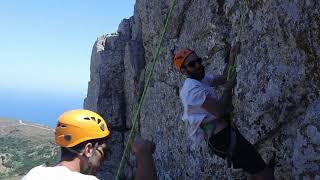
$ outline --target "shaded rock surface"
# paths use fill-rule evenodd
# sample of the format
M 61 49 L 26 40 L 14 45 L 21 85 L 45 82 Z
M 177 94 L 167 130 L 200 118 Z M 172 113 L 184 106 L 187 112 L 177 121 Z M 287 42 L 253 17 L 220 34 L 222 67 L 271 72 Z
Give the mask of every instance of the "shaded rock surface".
M 160 179 L 223 179 L 230 176 L 237 179 L 245 176 L 240 170 L 227 170 L 225 161 L 215 156 L 210 156 L 205 142 L 198 147 L 192 147 L 186 133 L 185 124 L 180 120 L 182 108 L 179 98 L 179 93 L 184 77 L 176 71 L 172 65 L 173 52 L 186 47 L 194 50 L 203 58 L 207 73 L 221 74 L 226 63 L 231 45 L 238 39 L 243 44 L 236 61 L 237 71 L 237 83 L 233 100 L 235 107 L 235 122 L 242 133 L 250 142 L 254 143 L 267 162 L 273 151 L 277 153 L 276 179 L 315 179 L 320 177 L 319 157 L 320 153 L 320 34 L 320 6 L 317 0 L 298 1 L 294 0 L 275 1 L 221 0 L 214 1 L 204 0 L 177 0 L 169 27 L 154 74 L 141 111 L 139 128 L 142 136 L 154 141 L 157 147 L 154 157 Z M 117 33 L 102 36 L 98 38 L 93 48 L 91 60 L 91 75 L 87 97 L 84 103 L 85 108 L 94 110 L 106 117 L 113 132 L 111 156 L 105 163 L 105 170 L 101 174 L 102 180 L 113 177 L 121 157 L 124 146 L 143 87 L 146 75 L 149 69 L 166 15 L 169 10 L 169 1 L 137 0 L 133 17 L 123 20 L 119 26 Z M 125 174 L 131 177 L 134 164 L 129 162 L 126 167 Z

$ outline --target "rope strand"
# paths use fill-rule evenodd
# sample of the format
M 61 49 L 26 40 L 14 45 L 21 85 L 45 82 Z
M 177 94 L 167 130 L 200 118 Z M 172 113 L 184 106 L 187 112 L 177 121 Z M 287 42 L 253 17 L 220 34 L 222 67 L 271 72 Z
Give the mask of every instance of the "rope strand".
M 144 101 L 144 98 L 149 86 L 149 83 L 153 74 L 155 65 L 158 59 L 160 52 L 160 50 L 165 34 L 166 33 L 169 20 L 171 17 L 172 12 L 174 7 L 175 1 L 176 0 L 172 0 L 172 4 L 171 2 L 169 13 L 167 15 L 164 28 L 163 29 L 157 49 L 156 54 L 153 58 L 152 62 L 152 66 L 149 72 L 149 74 L 140 100 L 138 108 L 135 113 L 134 118 L 133 124 L 129 135 L 128 140 L 123 153 L 115 179 L 118 180 L 120 179 L 120 175 L 122 171 L 124 165 L 125 159 L 129 151 L 129 148 L 131 144 L 134 137 L 135 132 L 138 119 L 140 112 L 140 110 Z

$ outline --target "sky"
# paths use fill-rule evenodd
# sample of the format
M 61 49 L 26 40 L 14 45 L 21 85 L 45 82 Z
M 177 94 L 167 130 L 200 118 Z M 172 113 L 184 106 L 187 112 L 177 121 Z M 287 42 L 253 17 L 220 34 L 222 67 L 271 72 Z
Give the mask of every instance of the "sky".
M 97 37 L 103 34 L 115 32 L 119 24 L 123 18 L 128 18 L 133 15 L 134 4 L 134 0 L 60 0 L 49 1 L 31 0 L 26 1 L 16 0 L 4 1 L 6 0 L 0 0 L 0 112 L 0 117 L 12 118 L 42 122 L 47 122 L 56 117 L 65 110 L 78 108 L 82 108 L 83 100 L 86 96 L 88 82 L 90 78 L 90 58 L 93 45 Z

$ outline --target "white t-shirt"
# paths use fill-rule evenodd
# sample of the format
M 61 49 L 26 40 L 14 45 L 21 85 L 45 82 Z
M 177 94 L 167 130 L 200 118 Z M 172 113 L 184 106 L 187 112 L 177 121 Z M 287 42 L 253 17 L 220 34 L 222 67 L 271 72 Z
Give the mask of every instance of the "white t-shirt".
M 203 131 L 199 127 L 203 119 L 209 116 L 214 116 L 211 118 L 215 118 L 214 115 L 209 114 L 206 110 L 201 107 L 205 100 L 208 95 L 213 98 L 217 98 L 217 95 L 214 89 L 210 86 L 214 78 L 215 77 L 206 74 L 204 78 L 200 81 L 194 79 L 188 78 L 186 79 L 180 92 L 180 96 L 183 106 L 184 110 L 182 120 L 189 124 L 188 133 L 193 140 L 200 141 L 203 139 Z
M 23 180 L 69 180 L 98 180 L 95 176 L 82 174 L 78 172 L 74 172 L 69 170 L 67 167 L 63 166 L 46 167 L 44 166 L 37 166 L 30 170 L 22 179 Z

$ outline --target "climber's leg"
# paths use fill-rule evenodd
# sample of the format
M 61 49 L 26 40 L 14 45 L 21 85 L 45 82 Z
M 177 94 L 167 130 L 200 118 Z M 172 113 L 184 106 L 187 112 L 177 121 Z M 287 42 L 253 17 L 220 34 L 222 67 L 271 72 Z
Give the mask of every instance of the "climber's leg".
M 274 152 L 273 156 L 264 170 L 253 175 L 251 177 L 252 180 L 273 180 L 275 179 L 274 176 L 275 159 L 275 154 Z
M 251 174 L 255 174 L 259 172 L 262 172 L 266 167 L 266 165 L 264 161 L 258 152 L 251 143 L 244 138 L 239 132 L 236 128 L 235 130 L 236 134 L 236 145 L 234 150 L 233 157 L 231 158 L 233 165 L 234 168 L 241 168 L 245 171 Z M 226 151 L 227 152 L 230 140 L 230 126 L 228 126 L 228 127 L 219 132 L 211 137 L 210 136 L 209 142 L 209 146 L 211 146 L 212 151 L 217 155 L 225 159 L 227 155 Z

